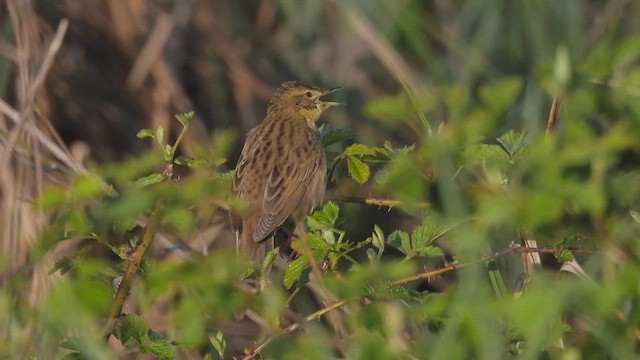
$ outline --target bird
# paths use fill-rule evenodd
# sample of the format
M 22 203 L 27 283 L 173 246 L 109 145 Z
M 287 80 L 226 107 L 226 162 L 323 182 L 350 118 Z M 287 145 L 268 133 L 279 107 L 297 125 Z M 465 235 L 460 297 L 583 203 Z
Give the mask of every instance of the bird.
M 319 130 L 315 123 L 324 111 L 341 103 L 321 101 L 322 97 L 341 88 L 335 88 L 327 90 L 297 81 L 288 81 L 281 85 L 270 100 L 264 120 L 248 133 L 237 164 L 233 181 L 233 188 L 243 206 L 238 215 L 239 223 L 236 233 L 236 247 L 239 255 L 261 264 L 267 253 L 274 248 L 273 232 L 290 218 L 299 225 L 301 220 L 322 202 L 326 188 L 326 160 Z

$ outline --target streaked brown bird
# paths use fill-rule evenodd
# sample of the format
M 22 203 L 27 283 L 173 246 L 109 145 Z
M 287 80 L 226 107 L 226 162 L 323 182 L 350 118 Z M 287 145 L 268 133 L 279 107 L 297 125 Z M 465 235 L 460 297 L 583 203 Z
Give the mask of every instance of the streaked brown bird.
M 237 249 L 239 254 L 261 263 L 267 252 L 274 248 L 273 232 L 289 217 L 298 222 L 322 201 L 326 186 L 326 159 L 316 122 L 320 116 L 326 109 L 339 104 L 334 102 L 322 102 L 320 98 L 338 89 L 326 90 L 295 81 L 290 81 L 282 84 L 269 103 L 266 116 L 261 124 L 249 132 L 237 164 L 233 186 L 246 208 L 240 212 L 240 223 L 237 234 Z

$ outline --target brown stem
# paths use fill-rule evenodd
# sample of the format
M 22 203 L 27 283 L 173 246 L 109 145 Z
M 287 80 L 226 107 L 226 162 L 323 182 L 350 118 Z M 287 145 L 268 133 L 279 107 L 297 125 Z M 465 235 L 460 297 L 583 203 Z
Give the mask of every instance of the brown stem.
M 156 232 L 155 217 L 155 212 L 150 215 L 149 220 L 145 229 L 142 240 L 135 248 L 131 254 L 127 259 L 127 265 L 118 288 L 108 315 L 108 324 L 111 325 L 120 314 L 124 305 L 126 298 L 130 292 L 132 283 L 146 252 L 150 245 Z
M 332 200 L 340 202 L 357 203 L 374 206 L 392 208 L 404 204 L 398 200 L 377 198 L 372 196 L 365 197 L 351 196 L 339 196 Z M 429 208 L 429 203 L 425 202 L 421 202 L 415 205 L 419 208 Z
M 513 246 L 509 248 L 492 254 L 483 256 L 476 260 L 466 263 L 456 263 L 448 265 L 439 269 L 428 271 L 395 281 L 394 284 L 398 285 L 421 279 L 428 279 L 445 274 L 445 273 L 460 269 L 469 266 L 470 264 L 479 263 L 490 261 L 507 255 L 527 253 L 540 253 L 553 254 L 557 253 L 559 249 L 555 248 L 538 248 L 518 246 Z M 597 251 L 582 249 L 571 249 L 571 253 L 597 253 Z
M 253 359 L 257 356 L 273 341 L 280 336 L 290 333 L 302 327 L 303 323 L 293 323 L 265 340 L 257 346 L 249 353 L 241 359 L 245 360 L 249 360 Z M 319 318 L 333 310 L 337 309 L 345 305 L 351 301 L 359 300 L 359 298 L 352 298 L 350 299 L 345 299 L 338 301 L 327 307 L 321 309 L 305 317 L 304 321 L 308 322 Z
M 466 263 L 455 263 L 438 269 L 417 274 L 394 282 L 395 285 L 401 285 L 413 281 L 423 279 L 429 279 L 456 270 L 466 267 L 471 264 L 484 262 L 508 255 L 523 253 L 555 253 L 560 249 L 554 248 L 534 248 L 518 246 L 513 246 L 509 248 L 489 255 L 483 256 L 474 261 Z M 293 332 L 304 325 L 301 323 L 294 323 L 270 336 L 247 354 L 241 360 L 250 360 L 255 358 L 272 342 L 277 338 L 281 336 Z M 360 297 L 345 299 L 338 301 L 327 307 L 319 310 L 305 317 L 306 322 L 318 319 L 322 316 L 351 302 L 360 300 Z M 597 251 L 582 249 L 572 249 L 571 252 L 576 253 L 598 253 Z
M 555 127 L 558 117 L 561 105 L 561 97 L 557 94 L 553 99 L 549 114 L 546 130 L 546 134 L 548 135 L 552 132 Z

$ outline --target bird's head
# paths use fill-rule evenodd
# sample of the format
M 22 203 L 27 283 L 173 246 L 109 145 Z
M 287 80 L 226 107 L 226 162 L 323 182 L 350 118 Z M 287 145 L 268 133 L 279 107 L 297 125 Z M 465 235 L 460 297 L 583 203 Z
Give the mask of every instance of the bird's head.
M 341 88 L 335 88 L 327 90 L 295 81 L 290 81 L 282 84 L 273 97 L 269 105 L 269 111 L 279 108 L 280 110 L 291 111 L 313 121 L 317 120 L 323 111 L 333 106 L 342 105 L 342 103 L 321 101 L 322 97 Z

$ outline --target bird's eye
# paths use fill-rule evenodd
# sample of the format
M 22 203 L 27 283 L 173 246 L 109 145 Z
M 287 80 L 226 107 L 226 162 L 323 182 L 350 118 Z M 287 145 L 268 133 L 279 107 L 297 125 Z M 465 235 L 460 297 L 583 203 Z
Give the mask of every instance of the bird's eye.
M 313 93 L 311 91 L 307 91 L 306 90 L 305 95 L 307 98 L 311 98 L 313 97 Z

